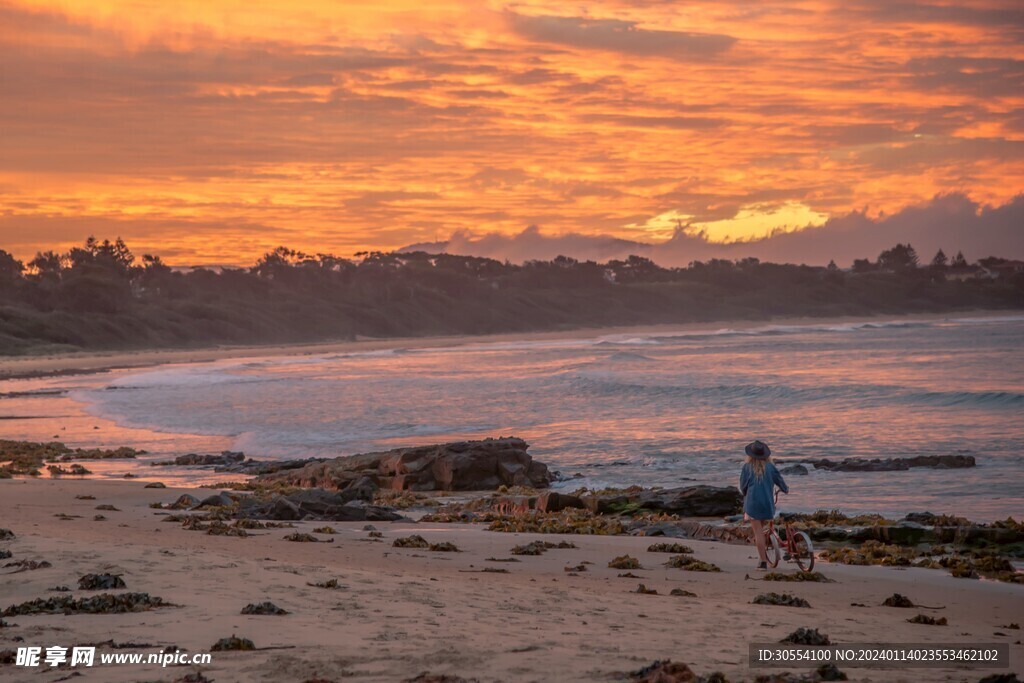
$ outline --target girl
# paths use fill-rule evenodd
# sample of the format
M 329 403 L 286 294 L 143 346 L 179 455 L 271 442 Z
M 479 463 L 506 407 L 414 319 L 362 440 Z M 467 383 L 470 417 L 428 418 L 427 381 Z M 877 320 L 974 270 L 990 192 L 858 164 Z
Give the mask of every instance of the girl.
M 757 570 L 762 571 L 767 570 L 767 558 L 763 528 L 763 523 L 774 518 L 775 514 L 774 497 L 774 486 L 778 486 L 783 492 L 788 494 L 789 490 L 783 478 L 770 459 L 771 452 L 767 444 L 756 440 L 745 447 L 747 459 L 741 470 L 739 488 L 744 498 L 744 508 L 745 518 L 750 520 L 760 561 Z

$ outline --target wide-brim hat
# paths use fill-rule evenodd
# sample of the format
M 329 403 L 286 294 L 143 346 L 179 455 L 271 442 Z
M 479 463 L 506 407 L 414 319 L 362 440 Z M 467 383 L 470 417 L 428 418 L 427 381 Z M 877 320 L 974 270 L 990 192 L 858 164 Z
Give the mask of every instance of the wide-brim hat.
M 745 452 L 747 456 L 756 459 L 766 459 L 771 455 L 771 451 L 768 445 L 756 439 L 755 441 L 749 444 L 745 448 Z

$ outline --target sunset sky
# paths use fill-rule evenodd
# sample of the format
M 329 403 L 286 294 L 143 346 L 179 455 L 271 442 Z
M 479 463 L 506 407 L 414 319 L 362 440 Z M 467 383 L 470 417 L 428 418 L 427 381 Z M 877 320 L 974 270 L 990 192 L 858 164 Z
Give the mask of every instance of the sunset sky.
M 895 0 L 680 2 L 625 0 L 592 3 L 419 1 L 271 2 L 263 0 L 98 0 L 86 2 L 45 1 L 0 3 L 0 246 L 25 259 L 42 249 L 65 249 L 89 236 L 122 237 L 138 252 L 150 251 L 178 263 L 248 263 L 276 245 L 341 255 L 446 239 L 454 232 L 515 234 L 534 224 L 547 234 L 607 235 L 644 242 L 667 241 L 678 227 L 717 243 L 824 224 L 857 210 L 875 219 L 953 192 L 982 206 L 999 207 L 1024 191 L 1024 11 L 1019 0 L 920 4 Z

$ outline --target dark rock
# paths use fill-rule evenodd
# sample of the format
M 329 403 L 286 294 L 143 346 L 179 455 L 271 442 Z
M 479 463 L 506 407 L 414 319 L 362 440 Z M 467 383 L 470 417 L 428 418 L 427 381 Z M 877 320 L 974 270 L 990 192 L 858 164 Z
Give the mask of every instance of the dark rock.
M 126 584 L 120 576 L 107 573 L 101 574 L 87 574 L 83 576 L 78 580 L 80 590 L 109 590 L 126 588 Z
M 598 514 L 615 514 L 632 509 L 637 511 L 673 514 L 685 517 L 722 517 L 742 511 L 742 497 L 736 487 L 718 487 L 703 485 L 666 489 L 643 490 L 638 492 L 618 493 L 607 496 L 586 496 L 581 499 L 587 508 Z
M 809 474 L 809 470 L 804 466 L 800 464 L 795 464 L 783 468 L 779 470 L 782 475 L 795 475 L 800 476 Z
M 209 496 L 203 499 L 196 504 L 192 509 L 200 509 L 212 507 L 233 507 L 238 500 L 225 490 L 217 494 Z
M 161 482 L 152 482 L 146 484 L 143 488 L 154 489 L 163 489 L 167 488 L 166 485 Z
M 214 472 L 227 472 L 251 475 L 262 475 L 297 469 L 316 463 L 325 461 L 327 459 L 312 457 L 303 459 L 275 461 L 258 461 L 251 458 L 247 460 L 218 465 L 214 467 Z
M 535 509 L 542 512 L 559 512 L 568 508 L 583 509 L 586 507 L 583 502 L 579 497 L 574 496 L 551 491 L 547 491 L 538 496 L 534 504 Z
M 180 510 L 193 508 L 198 505 L 199 505 L 200 501 L 197 497 L 189 494 L 182 494 L 176 501 L 168 506 L 168 509 Z
M 914 617 L 906 620 L 910 623 L 930 625 L 945 626 L 948 624 L 946 617 L 935 618 L 923 614 L 919 614 Z
M 353 499 L 358 491 L 329 491 L 322 489 L 305 489 L 285 496 L 278 496 L 268 502 L 245 498 L 240 500 L 239 516 L 245 518 L 281 520 L 293 521 L 305 519 L 323 521 L 395 521 L 403 518 L 390 508 L 368 504 L 361 500 Z
M 347 456 L 310 464 L 297 469 L 261 476 L 256 481 L 284 483 L 302 487 L 313 487 L 343 491 L 363 477 L 370 477 L 379 488 L 420 491 L 437 490 L 493 490 L 503 485 L 542 488 L 549 486 L 551 478 L 546 466 L 533 460 L 527 453 L 528 444 L 520 438 L 505 438 L 450 443 Z
M 1015 673 L 1000 673 L 998 674 L 993 674 L 986 676 L 979 680 L 979 683 L 1021 683 Z
M 813 465 L 817 469 L 824 469 L 830 471 L 869 472 L 904 471 L 912 468 L 923 467 L 937 469 L 971 468 L 976 466 L 975 456 L 965 455 L 937 455 L 935 456 L 918 456 L 907 458 L 870 459 L 848 458 L 841 461 L 834 461 L 827 459 L 810 459 L 806 461 Z
M 5 559 L 11 558 L 13 555 L 10 550 L 0 549 L 0 560 Z
M 247 605 L 241 610 L 241 614 L 246 615 L 287 615 L 289 612 L 277 606 L 273 603 L 269 601 L 265 601 L 260 603 L 252 603 Z

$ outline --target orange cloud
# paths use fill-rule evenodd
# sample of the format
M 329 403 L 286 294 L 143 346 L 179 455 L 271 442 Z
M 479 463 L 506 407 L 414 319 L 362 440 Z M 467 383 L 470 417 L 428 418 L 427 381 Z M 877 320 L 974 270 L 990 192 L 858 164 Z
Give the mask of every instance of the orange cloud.
M 1014 3 L 970 1 L 940 5 L 881 0 L 663 3 L 644 0 L 609 0 L 575 15 L 556 2 L 302 3 L 300 10 L 267 0 L 195 0 L 171 5 L 153 0 L 0 2 L 0 246 L 22 256 L 79 242 L 90 234 L 123 236 L 134 247 L 193 263 L 245 263 L 278 244 L 344 254 L 445 238 L 458 231 L 518 235 L 526 225 L 541 225 L 546 234 L 606 235 L 644 241 L 668 235 L 664 217 L 682 217 L 714 238 L 747 239 L 864 209 L 875 217 L 953 191 L 982 203 L 1003 204 L 1024 189 L 1024 21 Z

